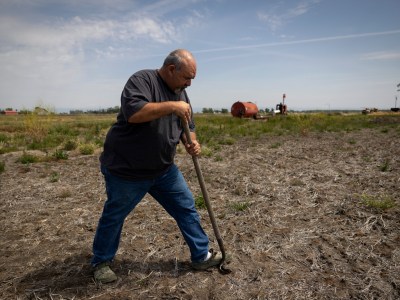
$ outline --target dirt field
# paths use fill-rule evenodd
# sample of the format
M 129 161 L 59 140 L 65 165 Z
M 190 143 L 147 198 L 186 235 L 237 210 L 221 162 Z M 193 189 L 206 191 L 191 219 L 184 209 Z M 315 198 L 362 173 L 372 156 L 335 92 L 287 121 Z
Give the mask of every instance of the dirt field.
M 0 242 L 0 299 L 7 299 L 400 299 L 400 161 L 399 132 L 392 131 L 366 130 L 347 133 L 311 133 L 300 136 L 269 137 L 250 141 L 242 140 L 231 146 L 224 146 L 218 154 L 222 159 L 201 157 L 200 161 L 213 207 L 226 248 L 234 256 L 229 268 L 234 272 L 223 276 L 215 269 L 209 272 L 196 272 L 190 269 L 188 250 L 173 220 L 150 198 L 145 198 L 126 221 L 118 254 L 113 266 L 119 277 L 118 282 L 108 285 L 95 285 L 89 264 L 92 240 L 105 198 L 103 181 L 98 164 L 98 154 L 86 156 L 70 153 L 69 160 L 25 165 L 15 162 L 20 153 L 2 154 L 0 160 L 6 161 L 6 171 L 0 174 L 0 222 L 2 232 Z M 181 168 L 194 194 L 199 196 L 200 190 L 190 157 L 183 153 L 177 156 L 176 162 Z M 385 211 L 362 204 L 362 195 L 378 200 L 393 199 L 397 205 Z M 199 211 L 214 248 L 218 249 L 206 209 Z

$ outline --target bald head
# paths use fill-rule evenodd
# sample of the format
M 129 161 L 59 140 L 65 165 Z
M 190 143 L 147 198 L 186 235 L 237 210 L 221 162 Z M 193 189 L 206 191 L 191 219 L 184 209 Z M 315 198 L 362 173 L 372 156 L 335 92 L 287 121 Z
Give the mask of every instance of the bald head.
M 178 93 L 182 92 L 185 88 L 191 85 L 191 80 L 195 78 L 196 72 L 196 62 L 192 54 L 188 50 L 182 49 L 177 49 L 168 54 L 164 61 L 163 65 L 159 71 L 160 75 L 167 84 L 171 90 L 178 94 Z
M 170 65 L 174 65 L 178 71 L 182 68 L 182 65 L 187 64 L 195 64 L 195 60 L 192 54 L 192 53 L 187 50 L 183 49 L 177 49 L 173 51 L 165 58 L 163 65 L 163 67 Z

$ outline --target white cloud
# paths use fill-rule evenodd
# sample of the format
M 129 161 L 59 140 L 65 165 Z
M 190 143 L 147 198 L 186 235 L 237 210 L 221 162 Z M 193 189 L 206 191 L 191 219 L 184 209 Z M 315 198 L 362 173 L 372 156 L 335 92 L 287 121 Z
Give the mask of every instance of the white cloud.
M 293 7 L 290 8 L 283 12 L 279 13 L 274 12 L 280 8 L 278 7 L 272 8 L 270 12 L 257 12 L 257 16 L 260 21 L 265 22 L 272 31 L 275 31 L 294 19 L 299 16 L 306 14 L 309 10 L 313 8 L 314 5 L 318 4 L 322 0 L 303 0 Z
M 400 60 L 400 52 L 381 51 L 379 52 L 374 52 L 363 54 L 361 58 L 363 60 Z
M 28 23 L 21 19 L 3 18 L 0 22 L 0 34 L 3 45 L 6 44 L 10 46 L 23 47 L 50 47 L 57 46 L 70 47 L 83 46 L 84 43 L 102 41 L 109 39 L 124 41 L 128 41 L 132 39 L 148 39 L 160 43 L 166 43 L 174 41 L 178 35 L 174 25 L 170 22 L 163 22 L 147 17 L 137 17 L 132 21 L 99 20 L 91 19 L 83 19 L 80 17 L 74 17 L 73 19 L 52 24 L 36 24 Z
M 182 35 L 180 30 L 187 30 L 196 25 L 201 15 L 194 11 L 178 19 L 165 19 L 163 13 L 176 9 L 177 0 L 160 1 L 147 8 L 126 0 L 117 0 L 126 8 L 130 5 L 138 8 L 137 10 L 127 9 L 123 17 L 110 14 L 103 10 L 111 1 L 101 0 L 100 4 L 103 8 L 95 7 L 93 12 L 87 14 L 88 2 L 82 3 L 82 9 L 79 10 L 80 1 L 59 2 L 56 4 L 68 7 L 67 12 L 75 12 L 80 15 L 51 15 L 42 18 L 41 9 L 49 9 L 48 0 L 41 0 L 27 3 L 12 2 L 8 4 L 0 3 L 0 62 L 0 101 L 35 101 L 39 98 L 49 98 L 59 101 L 64 101 L 68 96 L 63 93 L 72 93 L 80 85 L 79 94 L 83 94 L 93 81 L 98 81 L 96 71 L 104 75 L 103 67 L 112 61 L 129 59 L 141 57 L 150 53 L 149 49 L 173 43 L 178 44 Z M 154 13 L 150 14 L 145 10 L 151 8 Z M 57 7 L 57 13 L 62 13 L 61 7 Z M 5 104 L 0 103 L 0 107 Z M 23 10 L 19 11 L 20 6 Z
M 127 37 L 134 38 L 145 38 L 149 37 L 154 41 L 161 43 L 170 43 L 177 40 L 178 35 L 179 37 L 178 31 L 171 22 L 158 22 L 155 20 L 148 17 L 143 17 L 126 24 L 119 24 L 123 26 L 119 30 L 121 32 L 126 25 L 130 30 L 130 34 L 127 35 Z
M 288 11 L 285 15 L 285 17 L 289 18 L 293 18 L 304 14 L 308 12 L 314 5 L 322 1 L 320 0 L 304 0 L 306 1 L 301 1 L 298 5 Z
M 43 80 L 51 79 L 56 74 L 65 78 L 72 75 L 77 76 L 80 71 L 80 65 L 95 57 L 99 57 L 104 53 L 107 57 L 111 57 L 113 52 L 117 53 L 119 57 L 125 53 L 135 41 L 140 39 L 147 40 L 157 43 L 169 43 L 176 40 L 179 35 L 173 24 L 169 22 L 159 22 L 148 17 L 139 17 L 132 21 L 126 21 L 83 19 L 78 17 L 65 21 L 61 20 L 56 23 L 50 24 L 43 23 L 39 24 L 33 24 L 20 19 L 7 17 L 0 20 L 0 62 L 2 66 L 1 77 L 12 77 L 13 73 L 16 77 L 37 77 Z M 101 44 L 111 44 L 105 47 Z
M 278 15 L 270 14 L 262 12 L 258 12 L 257 15 L 258 19 L 264 22 L 266 22 L 269 27 L 272 31 L 275 31 L 283 25 L 283 17 Z

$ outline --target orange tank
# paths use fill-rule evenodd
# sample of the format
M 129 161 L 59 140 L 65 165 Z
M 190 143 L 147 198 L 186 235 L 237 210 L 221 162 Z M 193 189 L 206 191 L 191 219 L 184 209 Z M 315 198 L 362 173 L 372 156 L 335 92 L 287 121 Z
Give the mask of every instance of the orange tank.
M 258 109 L 257 105 L 251 102 L 242 102 L 238 101 L 233 104 L 231 108 L 231 112 L 232 116 L 242 118 L 255 118 L 258 113 Z

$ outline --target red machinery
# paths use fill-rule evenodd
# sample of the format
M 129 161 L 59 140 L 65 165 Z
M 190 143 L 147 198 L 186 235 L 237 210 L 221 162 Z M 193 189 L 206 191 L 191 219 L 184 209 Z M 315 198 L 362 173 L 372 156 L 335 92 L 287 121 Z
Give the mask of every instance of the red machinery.
M 286 94 L 283 94 L 283 98 L 282 102 L 276 105 L 276 111 L 274 112 L 279 113 L 283 115 L 286 115 L 287 113 L 287 105 L 285 103 Z
M 238 101 L 233 104 L 231 108 L 231 112 L 232 116 L 242 118 L 257 118 L 257 116 L 259 111 L 257 105 L 251 102 L 242 102 Z

